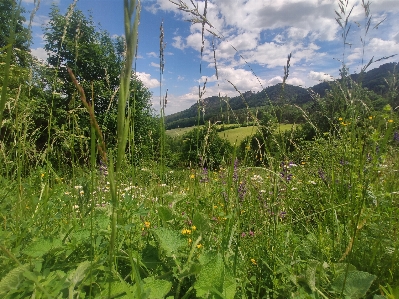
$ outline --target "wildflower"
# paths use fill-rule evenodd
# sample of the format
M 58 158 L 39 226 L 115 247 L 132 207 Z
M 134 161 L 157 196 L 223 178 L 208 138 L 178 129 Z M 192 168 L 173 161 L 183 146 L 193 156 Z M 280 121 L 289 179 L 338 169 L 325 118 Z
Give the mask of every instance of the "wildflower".
M 393 139 L 395 142 L 399 142 L 399 132 L 397 131 L 395 131 Z
M 240 182 L 240 184 L 238 188 L 238 195 L 241 200 L 243 200 L 246 193 L 246 189 L 245 182 Z
M 237 158 L 236 158 L 234 162 L 234 166 L 233 179 L 234 182 L 238 181 L 238 164 L 239 162 Z
M 79 185 L 78 186 L 74 186 L 75 189 L 82 189 L 83 187 Z
M 195 177 L 194 173 L 193 175 L 192 173 L 190 176 L 190 179 L 194 179 Z
M 150 226 L 150 222 L 146 221 L 145 220 L 144 224 L 146 228 L 149 228 Z
M 286 163 L 288 162 L 281 162 L 280 166 L 282 167 L 282 171 L 280 173 L 281 177 L 287 181 L 288 183 L 293 178 L 293 174 L 291 173 L 290 172 L 289 168 L 297 166 L 297 165 L 292 162 Z
M 250 259 L 253 265 L 257 265 L 256 260 L 252 258 Z
M 41 175 L 41 177 L 42 179 L 45 175 L 43 172 Z
M 80 193 L 80 195 L 84 195 L 84 191 L 82 190 L 78 193 Z
M 341 121 L 344 119 L 341 117 L 339 117 L 338 120 Z
M 193 225 L 191 228 L 193 232 L 194 231 L 196 230 L 196 226 Z
M 241 235 L 241 237 L 245 237 L 246 235 L 246 233 L 244 231 Z
M 191 230 L 187 229 L 183 229 L 182 232 L 183 235 L 187 235 L 186 234 L 188 235 L 191 234 Z
M 207 183 L 209 180 L 208 175 L 208 171 L 206 167 L 204 167 L 202 172 L 200 182 L 203 183 Z
M 393 120 L 391 119 L 388 120 L 389 123 L 393 123 Z
M 254 232 L 251 230 L 250 229 L 249 234 L 251 237 L 254 236 Z
M 370 116 L 368 117 L 370 121 L 371 120 L 373 119 L 373 116 Z
M 192 241 L 192 240 L 193 239 L 189 238 L 188 241 L 189 245 Z
M 199 250 L 202 246 L 202 244 L 197 244 L 196 248 L 197 247 Z

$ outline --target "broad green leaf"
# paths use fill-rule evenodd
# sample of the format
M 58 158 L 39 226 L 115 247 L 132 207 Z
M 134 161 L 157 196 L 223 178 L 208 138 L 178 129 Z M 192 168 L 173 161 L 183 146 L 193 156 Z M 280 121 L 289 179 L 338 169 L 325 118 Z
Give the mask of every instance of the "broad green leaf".
M 210 227 L 208 218 L 202 214 L 198 212 L 195 212 L 194 216 L 192 221 L 194 226 L 196 226 L 197 230 L 201 233 L 202 233 L 206 232 L 209 228 Z
M 307 265 L 306 274 L 305 272 L 306 277 L 306 281 L 309 287 L 312 291 L 313 292 L 315 292 L 316 288 L 316 276 L 317 266 L 321 263 L 315 260 L 310 260 Z
M 61 240 L 59 239 L 50 240 L 48 239 L 41 239 L 37 241 L 36 241 L 28 246 L 24 251 L 23 249 L 23 253 L 31 257 L 36 258 L 41 257 L 48 253 L 51 250 L 55 248 L 61 247 Z
M 80 263 L 76 269 L 69 273 L 68 278 L 71 284 L 70 287 L 71 290 L 73 290 L 77 284 L 78 285 L 82 280 L 84 280 L 91 265 L 91 262 L 89 261 L 85 261 L 81 263 Z
M 13 269 L 2 278 L 0 282 L 0 296 L 7 294 L 10 290 L 16 291 L 19 289 L 20 285 L 25 279 L 24 273 L 28 271 L 29 271 L 29 265 L 22 265 L 15 268 Z
M 225 270 L 224 275 L 223 290 L 223 294 L 225 299 L 234 299 L 235 297 L 236 291 L 236 287 L 237 287 L 235 278 L 232 274 Z
M 137 290 L 136 286 L 130 286 L 129 284 L 122 282 L 113 282 L 111 285 L 111 293 L 110 291 L 111 298 L 126 299 L 138 299 L 137 294 Z M 108 298 L 109 292 L 108 286 L 101 293 L 101 297 L 99 298 Z
M 357 299 L 362 297 L 366 294 L 372 283 L 376 278 L 376 276 L 366 272 L 358 271 L 351 271 L 347 273 L 346 282 L 345 279 L 345 273 L 341 274 L 332 284 L 332 289 L 339 294 L 344 286 L 344 295 L 352 299 Z
M 158 210 L 158 214 L 160 218 L 164 221 L 169 221 L 173 219 L 174 219 L 173 211 L 169 208 L 164 206 L 159 206 L 157 210 Z
M 157 238 L 161 249 L 165 252 L 167 256 L 172 257 L 173 254 L 178 252 L 179 249 L 187 244 L 186 240 L 184 240 L 181 236 L 180 232 L 177 232 L 166 228 L 160 227 L 152 230 L 155 235 Z
M 224 271 L 224 267 L 223 260 L 220 254 L 215 255 L 217 256 L 210 257 L 210 254 L 207 254 L 207 257 L 203 260 L 208 260 L 203 266 L 194 285 L 196 292 L 197 297 L 204 298 L 208 298 L 209 295 L 213 293 L 212 288 L 221 293 L 223 293 Z
M 172 286 L 172 283 L 168 281 L 164 280 L 157 280 L 153 277 L 149 277 L 144 279 L 145 284 L 144 285 L 145 292 L 149 294 L 147 298 L 150 299 L 163 299 L 169 292 Z

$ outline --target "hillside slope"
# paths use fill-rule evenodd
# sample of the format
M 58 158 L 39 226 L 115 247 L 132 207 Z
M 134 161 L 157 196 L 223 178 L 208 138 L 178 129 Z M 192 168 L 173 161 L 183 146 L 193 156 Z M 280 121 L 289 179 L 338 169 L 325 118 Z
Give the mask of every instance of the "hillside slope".
M 213 96 L 204 99 L 200 107 L 205 110 L 205 117 L 201 116 L 199 122 L 210 120 L 212 121 L 219 120 L 220 115 L 228 114 L 227 111 L 244 114 L 247 108 L 255 108 L 273 104 L 273 105 L 286 104 L 295 104 L 301 106 L 312 100 L 311 92 L 319 94 L 322 98 L 331 87 L 331 82 L 322 82 L 308 89 L 298 86 L 286 84 L 284 90 L 281 83 L 266 88 L 261 91 L 256 93 L 249 91 L 244 92 L 240 95 L 232 98 Z M 356 82 L 379 95 L 385 95 L 388 91 L 388 86 L 385 80 L 395 72 L 396 77 L 399 75 L 399 69 L 395 67 L 398 63 L 387 63 L 362 74 L 352 74 L 351 78 Z M 198 124 L 198 102 L 186 110 L 166 116 L 165 119 L 167 129 L 192 126 Z

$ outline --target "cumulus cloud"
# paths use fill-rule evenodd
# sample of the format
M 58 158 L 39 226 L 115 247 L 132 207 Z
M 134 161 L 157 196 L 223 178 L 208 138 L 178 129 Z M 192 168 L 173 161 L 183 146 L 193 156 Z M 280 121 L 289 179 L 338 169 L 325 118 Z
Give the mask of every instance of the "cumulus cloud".
M 173 36 L 173 41 L 172 46 L 178 49 L 183 50 L 187 47 L 185 44 L 183 39 L 182 36 L 175 36 L 174 38 Z
M 283 78 L 280 76 L 276 76 L 271 79 L 267 81 L 268 85 L 274 85 L 280 83 L 284 82 L 283 81 Z
M 146 87 L 150 89 L 153 88 L 159 87 L 160 83 L 159 80 L 155 79 L 156 78 L 151 78 L 151 75 L 147 73 L 141 72 L 136 72 L 137 77 L 141 80 Z
M 44 48 L 39 48 L 41 47 L 35 49 L 31 49 L 31 54 L 39 59 L 39 60 L 46 61 L 48 57 L 48 55 Z
M 331 81 L 335 79 L 330 75 L 322 72 L 320 72 L 310 71 L 308 75 L 308 76 L 311 80 L 318 81 Z

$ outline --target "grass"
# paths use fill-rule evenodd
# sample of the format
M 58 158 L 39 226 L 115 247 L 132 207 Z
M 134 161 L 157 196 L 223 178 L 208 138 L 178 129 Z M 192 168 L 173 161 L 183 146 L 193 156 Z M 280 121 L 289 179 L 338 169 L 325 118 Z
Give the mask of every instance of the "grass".
M 131 110 L 125 107 L 129 92 L 130 69 L 136 47 L 136 29 L 139 11 L 135 1 L 125 1 L 125 18 L 127 42 L 126 67 L 122 70 L 118 114 L 118 142 L 114 148 L 105 148 L 94 114 L 76 80 L 75 85 L 87 110 L 91 128 L 90 161 L 68 165 L 60 152 L 62 167 L 58 168 L 46 159 L 46 153 L 38 152 L 35 161 L 42 161 L 32 166 L 23 157 L 29 154 L 30 145 L 25 138 L 15 138 L 16 147 L 6 148 L 2 139 L 1 156 L 7 167 L 0 178 L 0 266 L 0 298 L 304 298 L 397 298 L 399 290 L 399 218 L 399 136 L 397 112 L 388 106 L 382 111 L 372 111 L 363 101 L 363 90 L 357 85 L 337 82 L 331 94 L 334 101 L 323 101 L 316 119 L 306 114 L 308 129 L 291 130 L 292 125 L 282 125 L 274 132 L 269 132 L 266 125 L 260 127 L 262 134 L 240 152 L 235 148 L 227 158 L 219 156 L 207 134 L 195 155 L 204 160 L 212 154 L 222 162 L 211 169 L 202 159 L 200 163 L 187 162 L 186 167 L 167 167 L 168 152 L 159 152 L 166 165 L 158 165 L 156 158 L 143 161 L 136 165 L 125 158 L 127 136 L 137 124 L 129 121 Z M 240 127 L 218 133 L 234 142 L 251 134 L 254 127 Z M 198 11 L 180 3 L 181 9 L 191 12 L 206 24 L 207 20 Z M 104 160 L 100 168 L 96 162 L 97 154 Z M 168 134 L 184 134 L 182 128 Z M 307 134 L 312 128 L 314 134 L 310 139 Z M 257 160 L 250 164 L 250 155 Z M 334 110 L 327 107 L 332 102 Z M 19 119 L 8 120 L 17 123 Z
M 227 140 L 233 145 L 239 145 L 246 137 L 251 136 L 256 133 L 257 127 L 255 126 L 236 127 L 234 124 L 230 130 L 227 125 L 223 127 L 227 128 L 222 131 L 218 132 L 218 135 L 222 138 Z M 186 127 L 184 128 L 179 128 L 167 130 L 166 133 L 169 136 L 174 138 L 181 137 L 195 128 L 196 127 Z M 276 130 L 280 130 L 282 132 L 291 130 L 293 128 L 293 124 L 279 124 Z
M 255 133 L 256 133 L 257 127 L 255 126 L 249 126 L 245 127 L 242 127 L 225 130 L 217 133 L 222 138 L 227 140 L 233 145 L 239 145 L 246 137 L 251 136 Z

